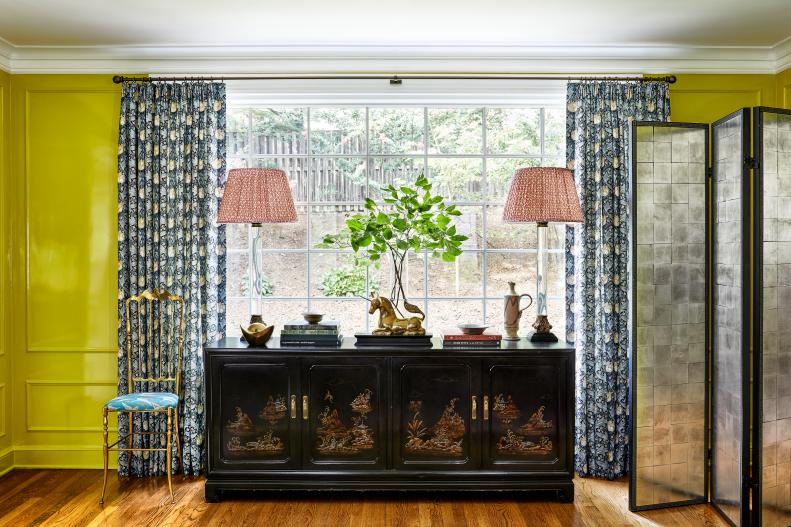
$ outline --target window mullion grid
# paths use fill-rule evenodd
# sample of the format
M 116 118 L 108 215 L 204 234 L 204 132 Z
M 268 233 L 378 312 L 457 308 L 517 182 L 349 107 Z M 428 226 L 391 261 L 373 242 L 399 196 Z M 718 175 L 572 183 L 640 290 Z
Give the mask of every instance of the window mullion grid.
M 483 178 L 483 196 L 481 229 L 482 257 L 482 288 L 483 304 L 482 311 L 484 324 L 488 324 L 487 300 L 488 256 L 487 251 L 488 247 L 487 228 L 488 203 L 489 199 L 488 177 L 487 166 L 488 147 L 487 142 L 487 107 L 483 107 L 482 112 L 482 148 L 483 158 L 482 162 Z
M 258 299 L 255 290 L 254 277 L 256 273 L 253 267 L 253 252 L 254 248 L 253 239 L 252 225 L 247 224 L 248 249 L 247 253 L 248 259 L 248 266 L 247 270 L 248 280 L 248 305 L 249 315 L 256 312 L 259 307 L 263 312 L 263 305 L 258 305 Z M 252 168 L 253 158 L 253 119 L 252 114 L 253 110 L 251 106 L 247 111 L 248 129 L 248 146 L 246 163 L 247 167 Z
M 373 171 L 372 161 L 370 155 L 370 146 L 369 142 L 370 138 L 369 125 L 370 124 L 369 111 L 370 107 L 366 106 L 365 109 L 365 144 L 366 166 L 366 197 L 371 199 L 371 175 Z M 365 294 L 367 298 L 370 294 L 371 289 L 370 282 L 370 265 L 367 265 L 365 272 L 365 285 L 366 283 Z M 370 330 L 370 319 L 367 308 L 364 308 L 364 330 L 367 334 Z
M 312 164 L 311 123 L 311 106 L 305 107 L 306 131 L 306 142 L 307 200 L 309 204 L 306 211 L 306 235 L 307 243 L 306 254 L 307 276 L 307 293 L 306 301 L 307 311 L 310 312 L 312 308 L 312 249 L 311 226 L 311 220 L 313 212 L 313 189 Z
M 424 308 L 427 318 L 430 318 L 430 312 L 428 306 L 429 293 L 428 268 L 428 252 L 424 248 L 423 255 L 423 267 L 424 289 Z M 429 167 L 428 149 L 429 139 L 428 112 L 428 108 L 427 106 L 423 108 L 424 118 L 423 124 L 424 128 L 424 173 L 429 171 Z M 408 249 L 407 252 L 407 268 L 409 267 L 408 258 Z

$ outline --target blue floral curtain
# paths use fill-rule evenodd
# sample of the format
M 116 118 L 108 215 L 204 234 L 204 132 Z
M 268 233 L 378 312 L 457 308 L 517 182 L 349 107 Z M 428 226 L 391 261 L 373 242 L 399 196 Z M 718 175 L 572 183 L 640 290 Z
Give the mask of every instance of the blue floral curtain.
M 118 288 L 119 394 L 127 393 L 124 299 L 145 289 L 164 288 L 185 298 L 185 333 L 182 366 L 182 401 L 179 414 L 183 449 L 184 473 L 197 475 L 205 465 L 205 429 L 203 363 L 202 347 L 205 342 L 219 338 L 225 329 L 225 230 L 215 224 L 219 203 L 218 194 L 225 172 L 226 95 L 224 83 L 124 83 L 121 104 L 118 157 Z M 119 457 L 119 474 L 160 475 L 165 473 L 165 452 L 121 453 Z M 165 431 L 165 415 L 138 414 L 135 414 L 135 430 Z M 134 447 L 165 446 L 157 436 L 136 437 Z M 119 436 L 129 433 L 126 413 L 119 416 Z M 174 468 L 178 458 L 173 455 Z
M 567 228 L 566 253 L 567 340 L 576 344 L 577 362 L 575 470 L 581 475 L 612 479 L 625 475 L 629 469 L 629 340 L 628 328 L 629 306 L 629 227 L 630 223 L 629 146 L 632 120 L 667 121 L 670 111 L 667 83 L 662 82 L 593 82 L 568 83 L 567 92 L 567 164 L 573 169 L 584 216 L 584 224 Z

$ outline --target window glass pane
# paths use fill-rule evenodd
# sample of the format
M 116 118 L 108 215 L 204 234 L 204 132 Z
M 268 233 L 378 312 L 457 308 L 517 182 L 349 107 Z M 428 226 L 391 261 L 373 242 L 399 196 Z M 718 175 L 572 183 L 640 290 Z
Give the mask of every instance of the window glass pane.
M 250 316 L 250 299 L 240 299 L 228 298 L 226 305 L 226 336 L 231 337 L 240 337 L 242 334 L 239 326 L 249 326 Z
M 509 292 L 508 281 L 516 282 L 516 289 L 518 293 L 527 293 L 534 297 L 536 280 L 536 258 L 534 253 L 487 253 L 487 297 L 501 297 Z
M 436 336 L 440 336 L 445 330 L 454 328 L 460 324 L 468 323 L 479 324 L 483 323 L 483 303 L 479 300 L 429 300 L 426 324 L 427 331 Z
M 481 201 L 483 196 L 482 163 L 481 159 L 463 158 L 436 158 L 429 160 L 429 179 L 434 185 L 432 191 L 443 196 L 450 201 L 465 202 L 472 202 Z
M 228 253 L 226 261 L 227 285 L 227 295 L 230 299 L 232 297 L 249 298 L 251 295 L 250 287 L 249 264 L 249 254 L 247 251 L 241 252 L 233 251 Z
M 247 158 L 229 157 L 227 161 L 228 169 L 239 168 L 248 168 L 248 162 Z
M 492 202 L 505 202 L 510 188 L 513 176 L 517 169 L 523 168 L 540 166 L 541 162 L 540 158 L 492 158 L 487 160 L 487 164 L 486 168 L 487 174 L 486 180 L 488 196 L 488 200 Z
M 429 154 L 480 154 L 482 150 L 482 108 L 461 108 L 459 109 L 428 109 L 429 135 Z
M 408 297 L 411 303 L 416 303 L 417 300 L 425 295 L 424 254 L 417 254 L 410 251 L 408 254 L 407 260 L 404 264 L 404 269 L 402 279 Z M 392 275 L 392 264 L 388 259 L 384 259 L 378 269 L 375 265 L 370 267 L 370 282 L 373 287 L 377 287 L 379 292 L 382 296 L 390 297 L 394 285 Z
M 536 227 L 536 223 L 504 223 L 503 218 L 503 206 L 488 206 L 487 211 L 487 247 L 493 249 L 535 249 L 537 245 Z M 566 224 L 550 224 L 547 228 L 547 249 L 561 249 L 565 248 Z
M 540 135 L 540 109 L 499 108 L 488 108 L 487 113 L 487 152 L 493 154 L 541 154 Z
M 305 110 L 301 108 L 252 108 L 252 153 L 256 154 L 279 155 L 297 155 L 306 153 L 306 141 Z
M 311 168 L 312 187 L 313 202 L 359 202 L 364 200 L 366 195 L 366 163 L 365 158 L 331 158 L 320 157 L 312 159 Z
M 445 262 L 439 258 L 429 258 L 428 263 L 428 271 L 429 297 L 463 297 L 468 296 L 479 297 L 483 296 L 482 281 L 483 253 L 473 252 L 465 252 L 457 258 L 455 262 Z
M 462 243 L 462 250 L 477 249 L 482 249 L 484 245 L 483 242 L 483 206 L 461 206 L 457 208 L 462 212 L 462 215 L 453 218 L 453 223 L 456 227 L 456 232 L 469 238 Z
M 544 110 L 545 114 L 544 135 L 544 156 L 565 157 L 566 151 L 566 113 L 565 109 L 559 108 L 548 108 Z M 561 165 L 551 165 L 554 166 L 564 166 L 565 162 Z
M 370 153 L 375 154 L 418 154 L 424 152 L 425 131 L 424 126 L 424 110 L 420 108 L 371 108 L 369 112 L 370 142 Z
M 250 109 L 233 108 L 229 108 L 226 117 L 226 150 L 228 156 L 244 155 L 249 153 L 249 135 L 250 127 L 249 123 L 250 113 Z
M 290 253 L 264 252 L 260 264 L 267 281 L 271 286 L 271 296 L 280 297 L 294 297 L 305 298 L 307 294 L 307 255 L 303 253 Z
M 350 204 L 351 205 L 323 205 L 313 206 L 311 210 L 310 247 L 315 249 L 317 244 L 321 243 L 325 235 L 337 234 L 342 230 L 346 228 L 346 219 L 364 210 L 362 206 Z
M 325 319 L 340 321 L 340 329 L 343 336 L 353 338 L 355 333 L 360 333 L 365 332 L 365 321 L 369 303 L 362 299 L 354 299 L 332 300 L 320 298 L 312 300 L 311 309 L 324 314 Z
M 286 173 L 292 192 L 293 198 L 295 202 L 306 202 L 308 197 L 308 182 L 307 157 L 266 157 L 252 159 L 252 168 L 278 168 L 282 170 Z
M 253 309 L 259 314 L 261 314 L 264 321 L 267 325 L 275 325 L 274 335 L 279 336 L 284 324 L 293 320 L 303 320 L 302 313 L 307 312 L 307 302 L 303 300 L 262 299 L 253 301 Z
M 316 154 L 348 154 L 353 155 L 366 153 L 365 108 L 311 108 L 310 115 L 311 153 Z
M 366 285 L 366 265 L 358 261 L 354 254 L 330 253 L 316 253 L 311 256 L 311 296 L 316 297 L 352 297 L 359 296 L 368 297 Z
M 547 292 L 548 296 L 555 296 L 565 298 L 565 254 L 559 253 L 549 253 L 546 258 L 547 264 Z
M 369 186 L 369 195 L 372 199 L 379 200 L 383 196 L 379 189 L 383 186 L 392 185 L 400 187 L 414 182 L 421 173 L 425 173 L 424 159 L 420 157 L 376 157 L 371 160 L 371 170 Z
M 297 221 L 292 223 L 262 224 L 261 228 L 260 226 L 262 246 L 268 249 L 305 249 L 307 245 L 307 214 L 303 212 L 297 214 Z M 253 228 L 254 236 L 256 228 Z
M 242 223 L 225 224 L 226 234 L 226 246 L 228 250 L 239 249 L 248 250 L 250 241 L 248 237 L 249 233 L 250 225 Z

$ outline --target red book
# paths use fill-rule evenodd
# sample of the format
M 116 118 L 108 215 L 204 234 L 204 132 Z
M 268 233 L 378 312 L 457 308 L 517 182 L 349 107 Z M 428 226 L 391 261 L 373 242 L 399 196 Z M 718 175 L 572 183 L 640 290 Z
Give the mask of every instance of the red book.
M 478 335 L 466 334 L 457 329 L 448 329 L 443 331 L 443 341 L 500 341 L 502 338 L 502 334 L 487 329 L 484 333 Z

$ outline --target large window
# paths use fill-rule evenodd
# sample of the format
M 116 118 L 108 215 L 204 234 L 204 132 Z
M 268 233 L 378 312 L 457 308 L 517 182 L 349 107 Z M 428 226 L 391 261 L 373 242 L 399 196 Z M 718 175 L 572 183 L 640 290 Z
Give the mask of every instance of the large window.
M 565 113 L 562 108 L 468 107 L 268 107 L 231 107 L 228 116 L 228 167 L 279 167 L 288 174 L 298 211 L 298 223 L 263 226 L 262 289 L 266 296 L 258 299 L 253 289 L 252 228 L 248 225 L 228 225 L 228 335 L 240 335 L 239 325 L 247 322 L 251 312 L 262 313 L 265 321 L 280 326 L 309 308 L 324 313 L 326 317 L 340 320 L 346 336 L 375 327 L 376 319 L 368 314 L 367 291 L 390 291 L 390 268 L 361 267 L 355 260 L 354 253 L 316 248 L 323 235 L 343 228 L 347 216 L 361 210 L 365 196 L 377 200 L 379 185 L 408 183 L 424 172 L 438 191 L 463 211 L 456 228 L 468 237 L 463 254 L 455 263 L 445 263 L 422 254 L 411 254 L 407 267 L 408 298 L 426 312 L 426 326 L 435 333 L 462 322 L 485 323 L 502 328 L 503 295 L 508 291 L 507 281 L 515 281 L 519 292 L 535 294 L 536 232 L 535 224 L 505 224 L 502 220 L 503 206 L 515 168 L 531 166 L 564 166 Z M 564 332 L 564 226 L 549 227 L 549 316 L 557 331 Z M 523 317 L 525 329 L 535 316 L 534 306 Z

